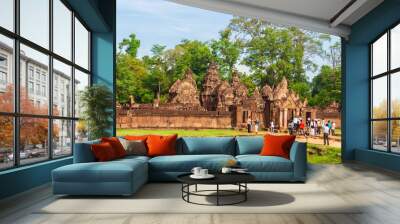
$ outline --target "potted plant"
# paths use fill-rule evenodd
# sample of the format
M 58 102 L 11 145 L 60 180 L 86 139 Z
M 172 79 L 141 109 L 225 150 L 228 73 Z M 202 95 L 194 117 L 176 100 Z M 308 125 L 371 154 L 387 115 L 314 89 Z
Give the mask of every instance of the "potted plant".
M 87 126 L 88 138 L 91 140 L 110 136 L 110 132 L 109 130 L 112 125 L 113 108 L 113 94 L 106 85 L 96 84 L 89 87 L 86 87 L 84 91 L 81 92 L 80 99 L 80 105 L 82 109 L 82 117 L 85 122 L 86 128 Z

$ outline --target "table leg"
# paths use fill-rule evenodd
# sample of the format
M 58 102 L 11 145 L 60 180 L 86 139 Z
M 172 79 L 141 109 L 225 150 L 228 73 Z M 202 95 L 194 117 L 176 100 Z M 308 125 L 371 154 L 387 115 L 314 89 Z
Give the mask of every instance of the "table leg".
M 219 184 L 217 184 L 217 206 L 219 206 Z
M 195 192 L 197 192 L 198 191 L 197 184 L 195 184 Z
M 245 183 L 245 201 L 247 201 L 247 194 L 248 190 L 247 187 L 247 183 Z

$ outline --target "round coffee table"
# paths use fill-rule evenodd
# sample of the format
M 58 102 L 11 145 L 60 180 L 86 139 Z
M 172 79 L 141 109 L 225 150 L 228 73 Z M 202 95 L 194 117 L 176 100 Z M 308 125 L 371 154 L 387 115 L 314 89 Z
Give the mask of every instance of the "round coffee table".
M 246 184 L 255 180 L 254 176 L 250 174 L 236 173 L 223 174 L 221 173 L 213 174 L 215 177 L 211 179 L 194 179 L 190 177 L 191 173 L 188 174 L 184 174 L 177 177 L 177 180 L 182 183 L 182 199 L 189 203 L 201 205 L 214 205 L 219 206 L 228 205 L 232 205 L 244 202 L 247 200 L 247 194 L 249 190 Z M 206 204 L 194 202 L 190 200 L 191 196 L 216 197 L 216 204 Z M 240 196 L 240 199 L 234 202 L 226 203 L 221 202 L 221 197 L 234 197 Z M 213 190 L 198 190 L 197 185 L 215 185 L 217 189 Z M 220 189 L 220 185 L 235 185 L 238 187 L 237 190 L 228 190 Z M 195 190 L 193 191 L 190 190 L 190 186 L 195 186 Z M 206 194 L 206 193 L 214 192 L 216 194 Z

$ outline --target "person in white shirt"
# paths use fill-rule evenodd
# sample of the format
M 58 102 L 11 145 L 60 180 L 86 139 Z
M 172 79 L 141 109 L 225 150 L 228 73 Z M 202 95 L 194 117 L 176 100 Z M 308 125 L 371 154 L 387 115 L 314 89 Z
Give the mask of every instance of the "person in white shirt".
M 323 133 L 324 145 L 329 145 L 329 137 L 330 129 L 328 125 L 328 124 L 327 122 L 323 128 Z
M 256 134 L 258 134 L 259 124 L 260 123 L 258 119 L 256 119 L 254 123 L 254 130 Z
M 270 130 L 273 134 L 274 132 L 274 123 L 272 120 L 270 123 Z
M 331 133 L 333 137 L 335 134 L 336 123 L 334 121 L 332 124 Z

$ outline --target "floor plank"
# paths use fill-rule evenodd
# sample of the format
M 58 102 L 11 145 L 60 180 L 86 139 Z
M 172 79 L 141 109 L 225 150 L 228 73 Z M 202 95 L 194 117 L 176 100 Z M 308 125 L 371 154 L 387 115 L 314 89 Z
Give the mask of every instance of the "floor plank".
M 66 224 L 70 223 L 83 224 L 138 224 L 218 224 L 222 223 L 237 224 L 279 224 L 284 223 L 293 224 L 297 223 L 312 224 L 326 223 L 331 224 L 372 224 L 376 223 L 395 224 L 400 223 L 400 175 L 398 174 L 356 163 L 347 163 L 340 165 L 314 165 L 310 167 L 308 182 L 321 185 L 347 202 L 362 205 L 361 214 L 149 214 L 39 214 L 33 213 L 37 208 L 51 202 L 57 198 L 51 194 L 50 186 L 43 186 L 5 200 L 0 201 L 0 223 L 15 224 Z

